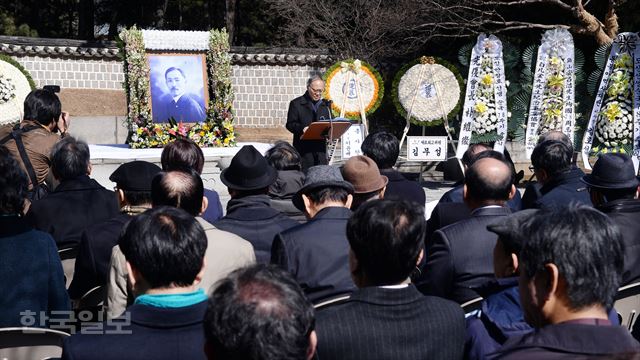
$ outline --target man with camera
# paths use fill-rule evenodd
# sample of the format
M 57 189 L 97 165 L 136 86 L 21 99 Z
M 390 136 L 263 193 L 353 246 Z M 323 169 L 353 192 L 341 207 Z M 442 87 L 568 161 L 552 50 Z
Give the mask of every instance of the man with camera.
M 51 163 L 50 152 L 52 148 L 61 138 L 65 136 L 69 126 L 69 118 L 68 113 L 62 112 L 60 100 L 53 90 L 46 89 L 37 89 L 28 94 L 24 102 L 24 115 L 23 120 L 17 127 L 10 124 L 0 127 L 0 145 L 6 146 L 28 176 L 30 183 L 29 187 L 30 191 L 29 198 L 35 200 L 45 195 L 49 191 L 46 183 Z

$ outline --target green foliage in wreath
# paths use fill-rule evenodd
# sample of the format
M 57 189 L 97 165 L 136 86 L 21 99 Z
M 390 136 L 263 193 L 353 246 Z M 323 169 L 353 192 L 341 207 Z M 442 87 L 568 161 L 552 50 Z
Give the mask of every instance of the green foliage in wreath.
M 22 72 L 25 76 L 26 77 L 28 82 L 31 89 L 32 90 L 36 89 L 36 85 L 30 74 L 28 70 L 25 69 L 22 65 L 12 58 L 6 55 L 0 54 L 0 60 L 4 61 L 12 65 Z
M 404 65 L 397 73 L 392 83 L 392 101 L 398 113 L 401 116 L 406 119 L 407 115 L 407 111 L 400 102 L 399 97 L 399 92 L 398 88 L 401 80 L 405 73 L 415 65 L 421 63 L 421 58 L 418 58 Z M 433 57 L 436 63 L 450 70 L 455 76 L 460 88 L 460 96 L 456 105 L 447 115 L 447 120 L 450 121 L 459 113 L 462 107 L 465 90 L 465 84 L 459 70 L 452 64 L 441 58 Z M 410 122 L 419 126 L 438 126 L 444 123 L 444 119 L 438 119 L 430 121 L 421 121 L 413 116 L 412 115 Z

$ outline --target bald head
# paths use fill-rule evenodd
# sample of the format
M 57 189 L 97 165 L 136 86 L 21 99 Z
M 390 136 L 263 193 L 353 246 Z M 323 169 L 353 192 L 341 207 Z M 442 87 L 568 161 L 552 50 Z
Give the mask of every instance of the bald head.
M 192 169 L 187 170 L 181 170 L 161 172 L 153 178 L 151 194 L 153 208 L 162 205 L 176 207 L 184 210 L 194 216 L 198 216 L 202 209 L 203 195 L 203 183 L 197 172 Z
M 492 158 L 483 158 L 474 162 L 469 168 L 465 175 L 465 200 L 469 200 L 482 205 L 490 205 L 492 204 L 501 205 L 512 196 L 513 180 L 513 173 L 508 163 L 503 160 Z

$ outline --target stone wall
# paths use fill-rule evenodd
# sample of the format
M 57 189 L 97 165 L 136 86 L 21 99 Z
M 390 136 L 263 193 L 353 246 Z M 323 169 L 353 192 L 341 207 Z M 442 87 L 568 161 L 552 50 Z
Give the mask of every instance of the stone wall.
M 272 49 L 232 48 L 232 81 L 236 95 L 234 105 L 237 117 L 236 125 L 241 127 L 274 128 L 284 126 L 289 101 L 305 92 L 306 81 L 311 75 L 321 72 L 333 61 L 324 51 L 309 49 Z M 25 67 L 30 73 L 38 87 L 46 85 L 58 85 L 65 89 L 90 90 L 91 92 L 107 90 L 118 90 L 122 92 L 120 104 L 125 97 L 122 84 L 124 80 L 123 65 L 118 55 L 119 50 L 113 43 L 90 44 L 79 41 L 60 39 L 37 39 L 0 36 L 0 53 L 8 55 Z M 106 112 L 102 114 L 89 113 L 76 115 L 87 116 L 127 116 L 122 106 L 104 106 Z M 94 98 L 100 99 L 100 93 L 96 93 Z

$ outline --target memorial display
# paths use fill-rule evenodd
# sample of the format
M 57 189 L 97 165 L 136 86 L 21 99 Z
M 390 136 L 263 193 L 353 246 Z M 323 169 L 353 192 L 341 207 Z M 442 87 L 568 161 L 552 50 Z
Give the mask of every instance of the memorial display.
M 129 131 L 128 145 L 132 148 L 161 147 L 179 137 L 188 137 L 201 146 L 235 146 L 235 141 L 233 103 L 234 95 L 231 83 L 231 66 L 229 54 L 228 35 L 225 30 L 212 30 L 208 32 L 140 30 L 134 27 L 120 33 L 125 64 L 125 90 L 127 95 L 128 109 L 127 124 Z

